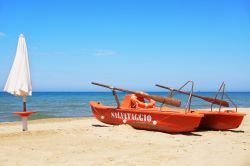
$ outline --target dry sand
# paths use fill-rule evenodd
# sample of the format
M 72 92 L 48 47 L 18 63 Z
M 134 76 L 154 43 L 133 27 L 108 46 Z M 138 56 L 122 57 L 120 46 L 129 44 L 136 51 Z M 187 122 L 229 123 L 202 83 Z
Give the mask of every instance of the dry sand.
M 205 165 L 242 166 L 250 166 L 250 117 L 246 116 L 240 128 L 234 130 L 221 132 L 219 131 L 199 131 L 186 134 L 170 134 L 140 130 L 136 130 L 127 125 L 115 126 L 106 125 L 93 118 L 50 119 L 29 121 L 29 132 L 22 132 L 20 124 L 16 122 L 0 124 L 0 166 L 43 166 L 47 165 L 60 166 L 107 165 L 179 165 L 194 165 L 201 166 Z M 239 112 L 250 112 L 250 108 L 241 108 Z

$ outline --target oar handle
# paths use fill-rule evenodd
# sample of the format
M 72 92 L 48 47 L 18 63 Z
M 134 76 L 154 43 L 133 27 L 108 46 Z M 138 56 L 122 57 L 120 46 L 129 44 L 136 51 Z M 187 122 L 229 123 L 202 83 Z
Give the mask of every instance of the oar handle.
M 119 88 L 118 88 L 111 86 L 107 85 L 94 82 L 92 82 L 90 83 L 98 86 L 101 86 L 112 90 L 116 90 L 129 93 L 137 93 L 132 91 L 131 91 Z
M 155 84 L 155 86 L 157 86 L 161 88 L 170 90 L 171 91 L 178 91 L 176 89 L 164 86 L 163 85 Z
M 114 90 L 123 91 L 121 92 L 131 93 L 142 96 L 143 97 L 148 97 L 156 101 L 161 103 L 170 105 L 178 107 L 181 105 L 181 101 L 179 100 L 177 100 L 172 98 L 159 96 L 151 95 L 139 92 L 132 91 L 119 88 L 114 87 L 107 85 L 94 82 L 90 82 L 95 85 L 100 86 Z
M 98 86 L 101 86 L 109 89 L 113 89 L 113 87 L 108 85 L 98 83 L 94 82 L 92 82 L 90 83 Z

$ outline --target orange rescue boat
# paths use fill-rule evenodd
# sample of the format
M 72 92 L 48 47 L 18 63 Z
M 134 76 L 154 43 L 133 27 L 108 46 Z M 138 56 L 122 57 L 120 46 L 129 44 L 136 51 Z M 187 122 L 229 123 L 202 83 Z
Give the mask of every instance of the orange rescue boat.
M 162 107 L 155 107 L 155 103 L 151 98 L 157 99 L 157 101 L 162 103 L 171 105 L 180 106 L 180 103 L 175 100 L 176 99 L 152 96 L 145 93 L 134 92 L 112 87 L 106 85 L 95 83 L 91 83 L 93 84 L 106 87 L 112 89 L 114 95 L 117 103 L 117 107 L 107 106 L 100 104 L 102 103 L 91 101 L 90 104 L 91 108 L 94 115 L 98 120 L 104 123 L 113 125 L 130 124 L 133 128 L 171 133 L 188 132 L 194 131 L 198 127 L 203 116 L 202 114 L 188 112 L 186 111 L 180 111 L 181 109 Z M 127 92 L 133 94 L 126 94 L 123 102 L 120 105 L 118 98 L 116 94 L 116 90 Z M 144 99 L 150 100 L 150 103 L 146 103 Z
M 243 119 L 246 114 L 237 112 L 237 106 L 225 92 L 225 83 L 223 82 L 219 89 L 219 90 L 214 98 L 204 96 L 200 96 L 195 94 L 194 95 L 192 90 L 191 93 L 188 93 L 180 90 L 187 84 L 187 83 L 179 89 L 170 88 L 168 87 L 156 84 L 156 86 L 163 88 L 168 89 L 171 91 L 171 95 L 169 96 L 173 96 L 173 91 L 192 96 L 202 99 L 205 101 L 212 103 L 211 106 L 211 111 L 201 110 L 191 111 L 199 114 L 204 115 L 199 126 L 200 129 L 217 130 L 226 130 L 238 128 L 242 122 Z M 222 111 L 221 108 L 222 106 L 227 107 L 229 107 L 229 103 L 222 98 L 226 96 L 231 103 L 232 103 L 235 108 L 235 110 L 228 110 Z M 214 104 L 219 105 L 219 110 L 214 112 L 213 107 Z M 221 98 L 222 99 L 217 99 L 218 96 L 220 92 L 222 93 Z M 190 81 L 188 81 L 192 83 L 194 82 Z

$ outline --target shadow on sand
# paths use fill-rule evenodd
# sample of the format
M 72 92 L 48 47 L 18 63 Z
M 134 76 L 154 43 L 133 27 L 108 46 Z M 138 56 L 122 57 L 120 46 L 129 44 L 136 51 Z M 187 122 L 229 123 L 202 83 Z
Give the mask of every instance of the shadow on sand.
M 235 133 L 244 133 L 246 131 L 240 130 L 227 130 L 227 131 Z
M 93 127 L 109 127 L 111 126 L 97 124 L 92 124 Z
M 186 136 L 203 136 L 200 134 L 190 132 L 188 133 L 179 133 Z
M 203 133 L 210 131 L 214 131 L 227 132 L 239 133 L 243 133 L 246 131 L 240 130 L 233 130 L 231 129 L 222 131 L 218 130 L 214 130 L 204 129 L 198 129 L 194 132 L 202 132 L 200 133 L 204 132 Z
M 194 131 L 196 132 L 195 133 L 191 132 L 177 133 L 166 133 L 169 134 L 174 135 L 178 135 L 193 136 L 203 136 L 203 135 L 199 133 L 203 133 L 211 131 L 211 130 L 202 129 L 198 129 Z M 240 130 L 227 130 L 223 131 L 220 132 L 228 132 L 239 133 L 243 133 L 246 131 Z M 104 125 L 96 124 L 92 124 L 93 127 L 110 127 L 112 126 Z M 136 128 L 136 130 L 142 130 L 146 131 L 148 130 L 140 129 Z M 158 132 L 163 133 L 165 132 L 155 131 L 149 131 L 152 132 Z M 214 131 L 216 131 L 215 129 Z
M 132 127 L 136 130 L 139 130 L 151 132 L 156 132 L 168 134 L 173 135 L 177 135 L 192 136 L 203 136 L 203 135 L 191 132 L 187 132 L 173 133 L 167 133 L 155 130 L 146 130 Z

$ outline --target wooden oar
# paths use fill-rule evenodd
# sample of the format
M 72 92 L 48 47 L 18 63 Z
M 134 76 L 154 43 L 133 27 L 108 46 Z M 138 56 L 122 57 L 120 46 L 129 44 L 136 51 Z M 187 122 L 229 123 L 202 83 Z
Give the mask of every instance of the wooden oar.
M 179 107 L 180 107 L 181 103 L 181 101 L 179 100 L 174 99 L 169 97 L 165 97 L 153 95 L 150 95 L 145 93 L 132 91 L 119 88 L 114 87 L 107 85 L 102 84 L 94 82 L 90 82 L 95 85 L 100 86 L 114 90 L 122 91 L 123 92 L 130 93 L 142 96 L 143 97 L 148 97 L 158 102 L 165 104 L 174 106 Z
M 229 107 L 229 103 L 227 101 L 214 98 L 211 97 L 201 96 L 195 94 L 191 94 L 192 96 L 202 99 L 205 101 L 215 104 L 227 107 Z M 166 89 L 167 89 L 171 91 L 175 91 L 183 94 L 190 95 L 190 94 L 190 93 L 179 90 L 172 88 L 164 86 L 157 84 L 156 85 L 156 86 Z

